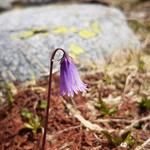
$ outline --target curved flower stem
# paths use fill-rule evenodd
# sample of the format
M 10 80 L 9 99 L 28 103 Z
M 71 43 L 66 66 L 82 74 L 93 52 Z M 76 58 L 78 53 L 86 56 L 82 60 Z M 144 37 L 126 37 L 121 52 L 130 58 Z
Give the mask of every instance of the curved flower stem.
M 50 63 L 50 71 L 49 78 L 48 93 L 47 104 L 45 120 L 44 128 L 44 132 L 42 141 L 42 145 L 41 150 L 45 150 L 46 137 L 48 122 L 48 118 L 50 105 L 51 95 L 51 90 L 52 80 L 52 76 L 53 64 L 55 55 L 58 50 L 60 50 L 64 53 L 62 58 L 61 59 L 63 58 L 66 53 L 62 48 L 58 48 L 54 50 L 51 56 Z

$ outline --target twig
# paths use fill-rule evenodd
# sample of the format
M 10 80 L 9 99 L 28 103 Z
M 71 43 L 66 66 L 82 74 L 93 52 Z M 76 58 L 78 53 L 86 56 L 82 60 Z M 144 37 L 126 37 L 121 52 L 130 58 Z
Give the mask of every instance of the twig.
M 105 98 L 103 98 L 103 101 L 107 104 L 115 105 L 120 103 L 122 99 L 122 95 L 117 97 L 113 98 L 111 94 L 109 97 Z M 132 97 L 134 94 L 132 90 L 131 92 L 130 92 L 126 94 L 125 95 L 125 96 L 130 97 Z
M 70 146 L 74 143 L 72 142 L 68 142 L 70 143 L 66 143 L 59 148 L 59 150 L 70 150 L 69 146 Z
M 117 119 L 119 118 L 113 119 L 115 118 L 110 118 L 108 119 L 98 119 L 94 122 L 99 123 L 108 122 L 112 122 L 125 123 L 131 123 L 132 121 L 133 120 L 121 119 Z
M 150 148 L 150 138 L 148 139 L 140 146 L 139 146 L 134 150 L 149 150 Z
M 47 139 L 48 141 L 52 141 L 55 137 L 60 135 L 61 133 L 66 132 L 70 130 L 76 129 L 81 127 L 83 125 L 79 124 L 81 125 L 73 126 L 69 127 L 59 131 L 56 133 L 52 135 L 49 134 L 47 135 Z
M 93 147 L 92 150 L 101 150 L 99 149 L 103 147 L 100 145 L 101 146 Z
M 72 105 L 68 103 L 64 100 L 62 100 L 63 102 L 66 106 L 71 114 L 72 115 L 79 121 L 80 121 L 83 126 L 91 130 L 91 131 L 95 131 L 97 133 L 105 132 L 105 131 L 109 132 L 113 132 L 114 130 L 113 129 L 111 130 L 103 128 L 102 128 L 98 125 L 90 122 L 90 121 L 85 119 L 80 113 L 78 110 L 74 109 Z
M 135 125 L 141 122 L 143 122 L 149 120 L 150 120 L 150 116 L 145 117 L 140 119 L 134 120 L 133 121 L 130 125 L 125 127 L 125 128 L 120 131 L 120 135 L 122 135 L 127 132 L 131 130 Z

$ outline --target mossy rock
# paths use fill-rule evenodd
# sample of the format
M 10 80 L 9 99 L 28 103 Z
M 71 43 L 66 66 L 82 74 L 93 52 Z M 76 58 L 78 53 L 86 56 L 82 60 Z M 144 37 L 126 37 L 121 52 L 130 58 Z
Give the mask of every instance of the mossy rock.
M 112 53 L 122 51 L 126 49 L 131 49 L 136 50 L 140 44 L 138 40 L 131 30 L 128 26 L 125 17 L 121 11 L 115 8 L 107 7 L 101 5 L 79 4 L 67 5 L 51 5 L 39 7 L 32 7 L 23 9 L 13 10 L 4 13 L 0 15 L 0 38 L 1 36 L 0 45 L 0 76 L 2 80 L 18 80 L 25 81 L 32 78 L 33 76 L 38 77 L 44 74 L 48 74 L 49 60 L 51 51 L 59 47 L 63 48 L 74 58 L 75 62 L 80 64 L 81 66 L 85 66 L 88 64 L 96 64 L 98 67 L 101 61 L 106 61 L 108 57 L 111 57 Z

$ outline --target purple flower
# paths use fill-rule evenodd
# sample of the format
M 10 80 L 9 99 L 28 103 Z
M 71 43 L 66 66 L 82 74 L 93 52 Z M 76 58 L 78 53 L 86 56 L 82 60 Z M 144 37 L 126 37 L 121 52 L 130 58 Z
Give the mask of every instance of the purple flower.
M 80 78 L 79 74 L 75 65 L 70 57 L 65 54 L 66 55 L 62 58 L 61 62 L 60 71 L 60 91 L 61 95 L 63 95 L 67 94 L 69 96 L 74 96 L 74 92 L 75 93 L 77 94 L 80 90 L 82 92 L 86 90 L 86 84 L 83 83 Z

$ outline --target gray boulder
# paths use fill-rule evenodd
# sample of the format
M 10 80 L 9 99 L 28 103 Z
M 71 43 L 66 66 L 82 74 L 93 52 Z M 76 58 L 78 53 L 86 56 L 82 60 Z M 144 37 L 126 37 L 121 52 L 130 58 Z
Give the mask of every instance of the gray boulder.
M 75 4 L 73 5 L 53 5 L 38 7 L 34 7 L 23 9 L 14 10 L 6 12 L 0 15 L 0 78 L 3 80 L 18 80 L 25 81 L 30 78 L 34 75 L 37 77 L 48 73 L 49 61 L 50 56 L 50 52 L 56 48 L 60 47 L 65 49 L 74 58 L 75 62 L 86 66 L 87 64 L 94 63 L 98 64 L 102 61 L 105 61 L 113 53 L 120 50 L 129 49 L 137 49 L 141 45 L 133 33 L 129 28 L 127 24 L 126 19 L 122 12 L 115 8 L 111 8 L 99 5 L 82 4 L 82 5 Z

